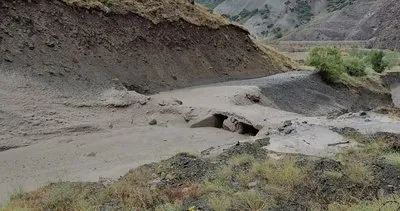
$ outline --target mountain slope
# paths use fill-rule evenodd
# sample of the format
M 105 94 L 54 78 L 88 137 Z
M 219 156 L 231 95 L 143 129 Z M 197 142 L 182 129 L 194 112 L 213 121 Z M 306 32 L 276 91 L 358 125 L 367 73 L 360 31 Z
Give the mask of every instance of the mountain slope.
M 289 0 L 285 1 L 277 0 L 224 0 L 214 9 L 215 11 L 226 15 L 233 20 L 242 24 L 255 35 L 260 36 L 267 36 L 272 37 L 284 32 L 293 30 L 309 22 L 314 17 L 324 15 L 330 12 L 338 10 L 352 3 L 355 0 Z M 204 2 L 203 0 L 198 3 Z
M 294 40 L 296 41 L 307 40 L 366 40 L 371 38 L 371 35 L 367 33 L 363 33 L 362 29 L 358 28 L 360 22 L 367 18 L 371 11 L 374 7 L 376 3 L 376 0 L 359 0 L 350 5 L 348 5 L 341 9 L 337 11 L 329 13 L 325 15 L 317 17 L 311 22 L 288 34 L 283 40 Z

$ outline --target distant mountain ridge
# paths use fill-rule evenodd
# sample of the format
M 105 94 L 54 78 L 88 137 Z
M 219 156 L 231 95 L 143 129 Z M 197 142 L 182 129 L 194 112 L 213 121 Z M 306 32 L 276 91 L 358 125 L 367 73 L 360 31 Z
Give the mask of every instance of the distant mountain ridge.
M 329 41 L 356 40 L 370 40 L 374 47 L 400 49 L 400 0 L 288 0 L 284 1 L 280 0 L 198 0 L 198 3 L 208 2 L 213 4 L 213 11 L 223 14 L 247 28 L 254 36 L 285 40 L 298 41 Z

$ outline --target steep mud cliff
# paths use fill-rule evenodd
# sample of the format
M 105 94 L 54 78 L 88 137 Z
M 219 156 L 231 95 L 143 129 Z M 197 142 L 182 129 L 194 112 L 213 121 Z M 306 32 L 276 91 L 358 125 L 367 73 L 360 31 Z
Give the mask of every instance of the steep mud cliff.
M 163 90 L 237 78 L 246 78 L 264 76 L 283 71 L 289 64 L 285 58 L 275 52 L 259 48 L 248 36 L 248 32 L 238 27 L 231 25 L 222 25 L 218 27 L 191 23 L 181 18 L 174 20 L 159 20 L 155 23 L 144 15 L 131 12 L 104 11 L 98 7 L 81 7 L 76 4 L 67 4 L 60 0 L 37 0 L 29 1 L 19 0 L 15 1 L 5 0 L 0 3 L 0 70 L 13 73 L 22 73 L 28 77 L 33 77 L 55 89 L 79 92 L 103 89 L 116 84 L 141 93 L 152 93 Z

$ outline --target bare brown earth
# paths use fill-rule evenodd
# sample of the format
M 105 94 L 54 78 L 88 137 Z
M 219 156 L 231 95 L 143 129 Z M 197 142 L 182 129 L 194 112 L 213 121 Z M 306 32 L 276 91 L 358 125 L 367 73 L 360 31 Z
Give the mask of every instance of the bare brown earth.
M 12 1 L 8 0 L 1 2 L 0 13 L 0 68 L 12 72 L 19 72 L 33 77 L 38 80 L 50 85 L 55 89 L 90 93 L 109 87 L 116 83 L 141 93 L 152 93 L 162 90 L 236 78 L 243 78 L 264 76 L 283 71 L 290 64 L 282 62 L 285 58 L 274 52 L 270 51 L 266 53 L 253 43 L 245 30 L 232 25 L 225 25 L 215 28 L 208 26 L 198 26 L 181 19 L 175 21 L 165 20 L 156 24 L 151 20 L 130 12 L 123 14 L 111 12 L 107 13 L 102 10 L 95 8 L 87 9 L 76 6 L 69 6 L 59 0 Z

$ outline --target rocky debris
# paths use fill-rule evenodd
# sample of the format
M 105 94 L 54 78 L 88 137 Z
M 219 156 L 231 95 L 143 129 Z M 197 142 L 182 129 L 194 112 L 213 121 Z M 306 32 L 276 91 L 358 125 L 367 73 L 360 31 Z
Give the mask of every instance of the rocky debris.
M 197 117 L 198 115 L 194 113 L 194 109 L 192 108 L 190 108 L 190 110 L 184 113 L 183 116 L 184 120 L 187 122 L 189 122 Z
M 193 198 L 185 198 L 183 202 L 182 209 L 180 210 L 198 210 L 211 211 L 212 209 L 210 205 L 205 201 L 201 199 Z
M 157 120 L 155 119 L 153 119 L 149 121 L 149 125 L 157 125 Z
M 108 186 L 112 184 L 114 181 L 115 183 L 115 180 L 111 178 L 99 177 L 99 178 L 98 182 L 104 186 Z
M 151 100 L 151 98 L 133 91 L 122 90 L 118 90 L 113 88 L 113 89 L 106 90 L 106 91 L 101 94 L 100 101 L 101 101 L 103 105 L 117 107 L 126 107 L 135 104 L 145 105 L 146 104 Z
M 94 157 L 98 154 L 96 152 L 92 152 L 86 155 L 88 157 Z
M 291 120 L 287 120 L 285 121 L 284 121 L 282 126 L 278 128 L 278 132 L 283 133 L 286 135 L 293 133 L 295 130 L 294 125 L 293 127 L 293 122 Z
M 201 155 L 206 156 L 211 154 L 211 151 L 215 149 L 214 147 L 211 147 L 205 150 L 201 151 Z
M 270 143 L 270 139 L 269 137 L 265 137 L 265 138 L 256 139 L 254 142 L 255 145 L 261 147 L 268 146 Z
M 183 184 L 188 184 L 192 182 L 201 181 L 205 177 L 207 172 L 211 169 L 214 168 L 214 164 L 213 164 L 208 161 L 186 153 L 181 153 L 169 159 L 162 161 L 157 168 L 157 175 L 164 181 L 168 184 L 171 184 L 175 186 L 179 186 Z
M 247 184 L 247 187 L 251 189 L 252 188 L 254 188 L 258 186 L 259 182 L 260 181 L 253 181 L 255 182 L 251 182 Z
M 224 129 L 231 132 L 236 132 L 241 133 L 243 130 L 243 126 L 238 120 L 233 117 L 229 117 L 223 121 L 223 129 Z
M 244 142 L 224 150 L 223 151 L 218 157 L 221 160 L 225 161 L 235 156 L 245 154 L 253 155 L 253 156 L 261 159 L 262 158 L 266 158 L 267 156 L 267 151 L 260 146 L 259 143 L 254 143 Z
M 294 132 L 296 130 L 293 128 L 286 128 L 288 129 L 284 130 L 284 132 L 287 136 L 288 135 Z
M 349 113 L 349 110 L 347 109 L 341 109 L 338 111 L 334 111 L 330 113 L 327 115 L 327 119 L 335 119 L 340 116 L 345 115 L 343 114 Z
M 6 55 L 4 58 L 4 61 L 11 63 L 13 62 L 13 60 L 11 56 Z
M 232 97 L 230 97 L 230 101 L 231 100 L 233 104 L 238 105 L 249 105 L 257 103 L 260 103 L 262 100 L 263 96 L 261 92 L 260 88 L 256 87 L 250 87 L 245 90 L 243 90 L 236 94 Z
M 361 113 L 360 111 L 360 116 L 367 116 L 367 112 L 363 111 Z
M 392 109 L 393 108 L 384 107 L 380 106 L 382 107 L 378 107 L 373 110 L 373 111 L 377 113 L 382 114 L 388 115 Z
M 173 98 L 166 98 L 168 99 L 164 99 L 159 102 L 158 105 L 163 107 L 164 106 L 170 106 L 179 105 L 183 105 L 183 102 L 181 100 Z
M 285 122 L 284 120 L 283 127 L 285 128 L 293 125 L 292 121 L 290 120 L 286 120 Z
M 261 99 L 260 93 L 255 94 L 249 93 L 247 95 L 246 93 L 246 98 L 255 103 L 259 103 Z

